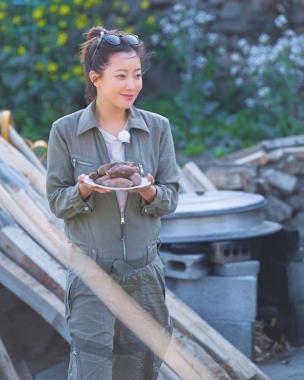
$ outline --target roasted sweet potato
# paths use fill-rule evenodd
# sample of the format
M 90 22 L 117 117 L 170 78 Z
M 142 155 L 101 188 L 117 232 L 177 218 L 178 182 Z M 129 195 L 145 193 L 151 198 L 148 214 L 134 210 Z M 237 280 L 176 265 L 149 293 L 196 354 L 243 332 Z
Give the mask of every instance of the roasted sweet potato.
M 100 177 L 95 180 L 95 183 L 99 185 L 104 185 L 104 181 L 110 179 L 111 177 L 107 175 L 103 175 L 105 176 Z
M 130 176 L 130 180 L 133 182 L 133 186 L 137 186 L 141 184 L 142 178 L 138 173 L 135 173 Z
M 96 171 L 89 173 L 89 178 L 95 181 L 99 176 L 97 171 Z
M 97 170 L 97 174 L 98 172 L 99 177 L 106 175 L 107 170 L 116 165 L 119 162 L 110 162 L 105 164 L 104 164 L 100 166 Z
M 131 187 L 133 186 L 133 182 L 126 178 L 109 178 L 111 179 L 104 180 L 102 184 L 103 186 L 112 187 L 118 188 Z
M 123 177 L 124 178 L 128 178 L 135 173 L 136 173 L 137 168 L 133 166 L 122 164 L 117 164 L 106 171 L 106 173 L 112 177 L 113 178 Z

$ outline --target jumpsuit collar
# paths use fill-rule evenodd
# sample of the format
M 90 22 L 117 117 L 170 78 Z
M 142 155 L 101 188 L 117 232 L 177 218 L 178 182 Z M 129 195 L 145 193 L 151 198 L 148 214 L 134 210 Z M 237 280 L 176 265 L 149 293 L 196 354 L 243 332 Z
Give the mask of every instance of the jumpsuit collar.
M 83 111 L 80 117 L 77 132 L 77 136 L 95 127 L 98 128 L 98 123 L 94 113 L 96 101 L 95 98 Z M 135 128 L 136 129 L 140 129 L 150 134 L 149 129 L 137 108 L 133 104 L 128 110 L 129 115 L 128 116 L 128 121 L 129 129 Z

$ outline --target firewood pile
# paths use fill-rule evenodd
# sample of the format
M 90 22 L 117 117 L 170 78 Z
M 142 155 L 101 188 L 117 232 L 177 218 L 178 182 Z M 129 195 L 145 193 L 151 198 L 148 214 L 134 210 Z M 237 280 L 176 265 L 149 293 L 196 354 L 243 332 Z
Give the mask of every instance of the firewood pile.
M 2 129 L 8 130 L 6 138 L 0 137 L 0 281 L 2 285 L 28 305 L 57 331 L 66 342 L 70 341 L 64 317 L 64 297 L 66 265 L 62 259 L 62 252 L 58 250 L 63 244 L 70 245 L 64 235 L 62 221 L 55 218 L 49 210 L 46 197 L 45 186 L 46 170 L 12 125 L 4 128 L 9 121 L 2 118 Z M 195 360 L 200 362 L 205 369 L 208 376 L 198 375 L 201 379 L 257 379 L 264 380 L 269 379 L 256 366 L 188 307 L 178 299 L 167 289 L 167 302 L 174 325 L 174 335 L 192 356 L 195 368 Z M 20 380 L 29 379 L 31 374 L 24 360 L 21 368 L 27 367 L 26 371 L 16 367 L 14 359 L 11 355 L 6 341 L 0 339 L 0 377 L 9 380 L 13 379 Z M 159 379 L 175 379 L 180 378 L 167 366 L 163 364 Z
M 263 194 L 266 200 L 266 219 L 277 222 L 298 227 L 302 240 L 304 237 L 304 204 L 303 200 L 304 190 L 304 135 L 295 136 L 263 141 L 257 145 L 248 149 L 238 151 L 221 159 L 214 163 L 202 165 L 208 179 L 215 185 L 217 189 L 234 190 L 240 190 Z
M 265 321 L 256 321 L 255 324 L 254 362 L 260 362 L 266 359 L 275 359 L 279 360 L 283 362 L 288 360 L 292 355 L 292 350 L 290 344 L 285 335 L 281 335 L 279 340 L 276 340 L 269 337 L 265 332 L 267 328 Z M 272 323 L 274 324 L 277 322 L 273 319 Z

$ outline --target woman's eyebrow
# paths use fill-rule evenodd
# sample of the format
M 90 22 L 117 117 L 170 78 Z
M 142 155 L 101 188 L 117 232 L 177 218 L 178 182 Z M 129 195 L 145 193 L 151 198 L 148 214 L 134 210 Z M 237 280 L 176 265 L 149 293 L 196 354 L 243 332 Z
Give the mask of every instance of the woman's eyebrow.
M 115 72 L 120 71 L 128 72 L 127 71 L 129 70 L 125 69 L 119 69 L 115 70 Z M 141 68 L 138 68 L 133 71 L 141 71 Z

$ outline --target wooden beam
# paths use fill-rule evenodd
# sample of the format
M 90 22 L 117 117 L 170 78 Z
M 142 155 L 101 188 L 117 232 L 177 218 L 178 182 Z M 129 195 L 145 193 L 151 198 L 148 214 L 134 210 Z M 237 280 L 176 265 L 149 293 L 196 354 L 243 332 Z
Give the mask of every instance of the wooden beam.
M 50 290 L 54 292 L 62 301 L 64 297 L 65 279 L 66 270 L 56 261 L 23 231 L 19 226 L 15 224 L 13 220 L 8 221 L 8 217 L 0 207 L 0 249 L 13 260 Z
M 9 138 L 12 143 L 27 159 L 29 161 L 44 175 L 46 175 L 46 169 L 42 164 L 36 155 L 26 143 L 16 130 L 12 125 L 10 125 L 9 134 Z
M 3 380 L 20 380 L 19 376 L 18 376 L 13 364 L 13 363 L 7 351 L 3 342 L 0 336 L 0 378 L 2 378 L 1 375 L 1 371 L 5 379 Z
M 191 161 L 188 161 L 184 166 L 182 170 L 183 172 L 187 177 L 190 182 L 194 182 L 197 184 L 196 187 L 196 191 L 203 190 L 213 191 L 217 189 L 216 188 L 215 186 L 210 180 L 201 170 L 197 165 L 197 164 Z
M 261 142 L 261 145 L 266 151 L 275 149 L 291 147 L 304 145 L 304 135 L 298 135 L 294 136 L 282 137 L 269 140 L 265 140 Z
M 50 291 L 4 254 L 0 250 L 0 282 L 20 299 L 26 303 L 51 325 L 63 338 L 69 342 L 70 339 L 64 316 L 64 303 Z
M 7 164 L 13 167 L 18 171 L 22 173 L 29 181 L 36 190 L 41 194 L 46 195 L 46 177 L 14 147 L 6 141 L 0 136 L 0 156 L 3 161 L 7 162 Z
M 63 234 L 62 232 L 55 236 L 55 233 L 50 231 L 54 229 L 51 227 L 48 234 L 48 225 L 42 225 L 42 223 L 36 223 L 33 219 L 33 215 L 37 212 L 37 207 L 35 207 L 36 210 L 32 209 L 32 217 L 30 207 L 28 206 L 32 203 L 28 200 L 29 203 L 23 208 L 27 208 L 25 213 L 22 207 L 23 206 L 19 207 L 17 202 L 18 198 L 13 199 L 14 193 L 10 194 L 1 184 L 0 187 L 0 206 L 8 212 L 20 226 L 39 244 L 55 258 L 60 262 L 64 259 L 64 255 L 60 255 L 59 246 L 62 241 L 61 236 Z

